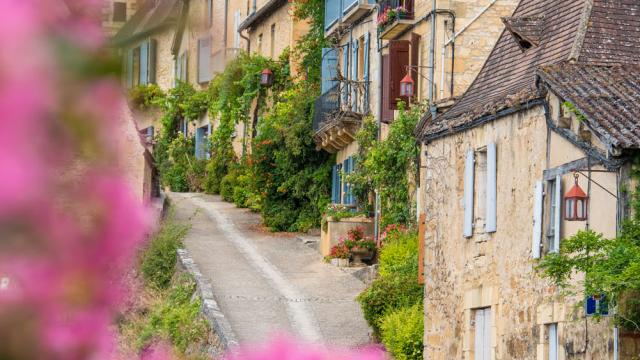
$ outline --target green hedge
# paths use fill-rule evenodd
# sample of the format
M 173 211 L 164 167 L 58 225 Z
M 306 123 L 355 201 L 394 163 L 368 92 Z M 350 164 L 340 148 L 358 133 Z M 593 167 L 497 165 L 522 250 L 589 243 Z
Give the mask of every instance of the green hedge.
M 383 317 L 380 324 L 382 336 L 382 341 L 388 351 L 393 355 L 396 360 L 423 360 L 424 315 L 422 304 L 416 304 L 410 307 L 405 307 L 389 313 Z
M 418 242 L 416 233 L 398 232 L 386 239 L 379 256 L 379 277 L 362 293 L 357 298 L 361 305 L 365 318 L 373 330 L 375 336 L 382 341 L 397 359 L 416 359 L 422 357 L 422 346 L 423 320 L 421 314 L 419 319 L 409 318 L 422 310 L 424 287 L 418 283 Z

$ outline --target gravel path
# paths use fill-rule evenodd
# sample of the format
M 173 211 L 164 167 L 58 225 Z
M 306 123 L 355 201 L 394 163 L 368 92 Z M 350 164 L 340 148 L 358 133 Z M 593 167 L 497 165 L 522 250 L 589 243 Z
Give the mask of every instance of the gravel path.
M 333 345 L 355 347 L 369 343 L 369 328 L 364 320 L 358 304 L 354 299 L 364 288 L 364 284 L 352 276 L 330 265 L 323 263 L 319 253 L 302 243 L 293 236 L 270 234 L 259 230 L 260 219 L 258 215 L 224 202 L 217 196 L 170 193 L 170 197 L 177 221 L 190 222 L 191 228 L 185 240 L 185 246 L 204 276 L 210 280 L 215 297 L 221 310 L 227 318 L 240 344 L 251 344 L 267 340 L 272 334 L 287 333 L 308 340 Z

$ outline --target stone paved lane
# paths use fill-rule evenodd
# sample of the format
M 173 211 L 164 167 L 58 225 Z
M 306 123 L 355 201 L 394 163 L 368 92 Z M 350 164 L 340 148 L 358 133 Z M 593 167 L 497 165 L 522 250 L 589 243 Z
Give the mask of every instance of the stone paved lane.
M 185 246 L 205 276 L 211 281 L 216 299 L 241 344 L 261 342 L 273 334 L 285 332 L 311 341 L 320 341 L 326 344 L 355 347 L 369 343 L 370 330 L 363 318 L 359 305 L 354 299 L 366 287 L 359 280 L 335 267 L 323 263 L 319 253 L 303 244 L 293 236 L 268 234 L 259 230 L 260 219 L 258 215 L 224 202 L 217 196 L 172 193 L 170 196 L 177 220 L 191 223 L 191 228 L 185 240 Z

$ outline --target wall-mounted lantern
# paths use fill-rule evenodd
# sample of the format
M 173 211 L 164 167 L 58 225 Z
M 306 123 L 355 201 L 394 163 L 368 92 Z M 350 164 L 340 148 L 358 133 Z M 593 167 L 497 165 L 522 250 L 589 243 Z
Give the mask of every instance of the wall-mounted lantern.
M 267 87 L 271 87 L 273 83 L 273 73 L 270 69 L 266 68 L 262 70 L 261 75 L 260 84 Z
M 400 96 L 403 97 L 411 98 L 413 96 L 414 92 L 414 81 L 411 76 L 408 72 L 405 77 L 401 80 L 400 85 Z
M 564 219 L 568 221 L 582 221 L 587 220 L 588 214 L 588 197 L 579 185 L 578 179 L 579 177 L 579 173 L 574 174 L 575 184 L 564 197 Z

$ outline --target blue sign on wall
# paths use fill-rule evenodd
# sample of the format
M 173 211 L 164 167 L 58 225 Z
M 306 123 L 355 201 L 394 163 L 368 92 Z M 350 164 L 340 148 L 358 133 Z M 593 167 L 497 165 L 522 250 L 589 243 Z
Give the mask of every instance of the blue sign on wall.
M 604 295 L 597 296 L 592 296 L 588 297 L 585 301 L 585 315 L 590 316 L 596 315 L 605 316 L 609 315 L 608 303 Z

